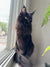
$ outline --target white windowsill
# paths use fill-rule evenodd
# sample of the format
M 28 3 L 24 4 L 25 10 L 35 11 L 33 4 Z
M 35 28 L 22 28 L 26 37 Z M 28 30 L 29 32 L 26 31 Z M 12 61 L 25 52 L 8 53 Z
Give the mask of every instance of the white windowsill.
M 5 50 L 5 52 L 4 52 L 5 54 L 0 58 L 0 65 L 1 67 L 11 67 L 7 65 L 11 65 L 9 64 L 15 53 L 15 50 L 14 49 L 12 49 L 8 51 Z M 12 63 L 13 61 L 11 62 Z M 5 52 L 6 52 L 6 53 Z

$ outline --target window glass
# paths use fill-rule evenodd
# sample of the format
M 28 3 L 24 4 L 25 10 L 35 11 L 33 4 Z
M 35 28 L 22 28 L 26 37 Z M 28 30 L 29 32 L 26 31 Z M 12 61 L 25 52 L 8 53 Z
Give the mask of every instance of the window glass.
M 6 48 L 7 43 L 7 39 L 8 29 L 9 17 L 10 8 L 10 4 L 11 0 L 0 0 L 0 52 L 4 49 Z

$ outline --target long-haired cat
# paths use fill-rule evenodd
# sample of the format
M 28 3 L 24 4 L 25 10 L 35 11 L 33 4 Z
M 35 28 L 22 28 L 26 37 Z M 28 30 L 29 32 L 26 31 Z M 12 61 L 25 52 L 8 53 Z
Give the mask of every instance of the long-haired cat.
M 22 8 L 20 13 L 17 19 L 16 26 L 15 25 L 16 31 L 16 41 L 15 48 L 16 52 L 14 56 L 15 63 L 16 62 L 17 62 L 21 64 L 22 66 L 23 67 L 31 67 L 30 61 L 28 60 L 31 55 L 32 55 L 34 48 L 34 44 L 33 44 L 31 35 L 32 29 L 32 17 L 35 12 L 35 11 L 31 13 L 28 13 L 26 7 L 24 5 L 23 8 Z M 28 64 L 27 65 L 27 66 L 24 65 Z

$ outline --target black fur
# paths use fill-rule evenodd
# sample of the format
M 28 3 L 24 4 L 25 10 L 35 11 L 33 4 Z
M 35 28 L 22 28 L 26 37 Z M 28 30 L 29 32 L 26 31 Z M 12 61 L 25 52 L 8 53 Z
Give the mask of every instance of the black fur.
M 33 13 L 27 13 L 26 7 L 23 7 L 17 19 L 17 22 L 16 22 L 16 35 L 17 37 L 16 37 L 16 44 L 15 44 L 15 47 L 16 49 L 15 50 L 16 50 L 16 53 L 15 52 L 14 59 L 16 62 L 18 62 L 22 64 L 21 62 L 23 61 L 21 61 L 21 56 L 23 58 L 24 56 L 25 60 L 26 60 L 26 58 L 29 58 L 32 54 L 34 49 L 34 44 L 32 42 L 31 32 L 32 32 L 32 15 L 34 14 L 35 11 Z M 22 53 L 19 53 L 21 49 Z M 20 61 L 19 61 L 19 58 L 20 58 Z M 30 67 L 28 66 L 28 67 Z M 23 59 L 22 60 L 23 60 Z M 29 61 L 29 60 L 28 60 Z M 21 61 L 21 62 L 20 61 Z M 26 61 L 27 62 L 27 61 Z M 24 66 L 23 67 L 24 67 Z

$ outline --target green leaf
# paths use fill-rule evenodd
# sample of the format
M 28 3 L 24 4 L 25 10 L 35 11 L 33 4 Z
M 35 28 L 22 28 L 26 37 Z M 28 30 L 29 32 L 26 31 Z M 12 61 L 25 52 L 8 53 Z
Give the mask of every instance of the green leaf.
M 42 55 L 43 57 L 47 51 L 50 50 L 50 44 L 45 50 Z
M 47 24 L 48 22 L 48 16 L 50 16 L 50 3 L 47 9 L 47 12 L 45 14 L 42 25 L 40 26 L 43 26 Z
M 47 16 L 43 21 L 42 26 L 46 25 L 48 21 L 48 20 Z

